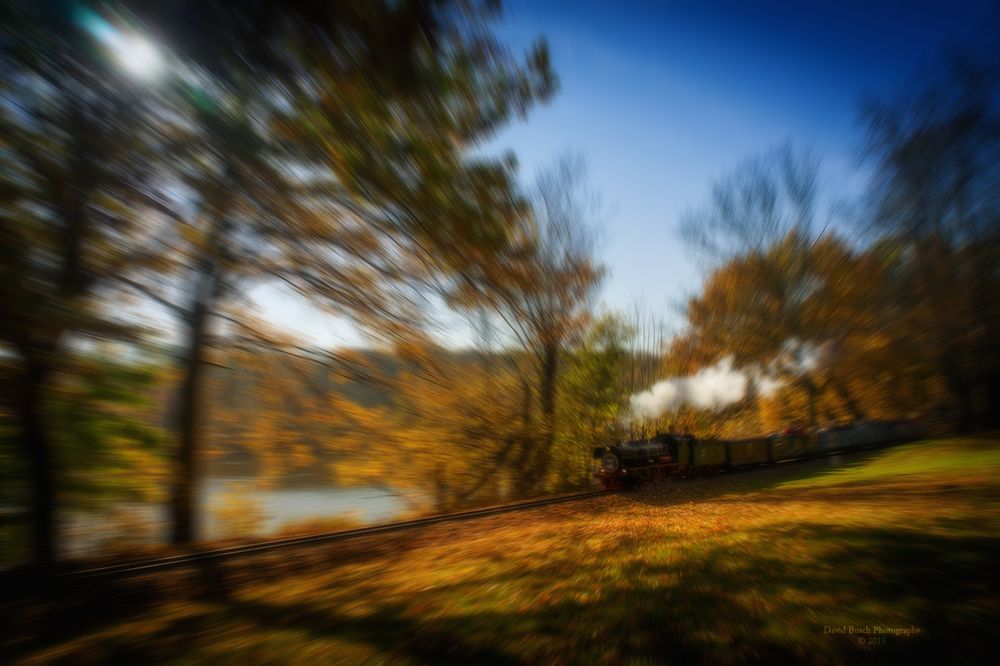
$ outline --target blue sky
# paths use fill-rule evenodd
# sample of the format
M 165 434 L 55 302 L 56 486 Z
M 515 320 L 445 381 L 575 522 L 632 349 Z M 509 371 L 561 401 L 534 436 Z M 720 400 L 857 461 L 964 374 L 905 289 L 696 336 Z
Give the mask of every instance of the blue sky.
M 533 110 L 526 122 L 513 124 L 485 147 L 489 152 L 511 150 L 517 155 L 524 180 L 568 151 L 583 157 L 588 166 L 590 185 L 603 202 L 603 259 L 611 272 L 602 294 L 606 308 L 628 310 L 637 302 L 675 328 L 682 322 L 678 307 L 699 287 L 705 269 L 678 237 L 677 226 L 683 211 L 706 200 L 712 183 L 746 157 L 788 140 L 811 148 L 823 161 L 823 185 L 829 201 L 859 193 L 866 177 L 855 166 L 864 131 L 857 116 L 862 95 L 885 95 L 901 89 L 955 46 L 988 41 L 1000 15 L 996 3 L 868 1 L 810 2 L 556 2 L 508 0 L 498 33 L 517 52 L 542 35 L 547 39 L 562 89 L 549 105 Z M 280 318 L 312 330 L 323 325 L 290 301 L 279 304 L 266 299 Z M 324 342 L 357 342 L 339 326 L 318 335 Z M 452 340 L 461 345 L 467 337 L 452 326 Z
M 857 117 L 861 96 L 898 89 L 914 79 L 920 69 L 934 63 L 948 46 L 979 39 L 990 7 L 987 3 L 919 2 L 712 2 L 682 3 L 536 2 L 519 0 L 509 3 L 500 33 L 514 48 L 524 48 L 537 35 L 546 35 L 561 82 L 561 92 L 549 106 L 534 110 L 528 121 L 504 132 L 491 146 L 515 151 L 526 177 L 567 150 L 582 155 L 589 165 L 590 182 L 606 206 L 604 258 L 612 272 L 603 294 L 609 308 L 627 308 L 638 299 L 649 309 L 676 320 L 672 306 L 701 284 L 701 267 L 677 236 L 677 224 L 684 210 L 706 200 L 711 183 L 745 157 L 788 140 L 810 147 L 823 159 L 824 184 L 829 197 L 851 196 L 863 186 L 864 174 L 854 168 L 864 131 Z

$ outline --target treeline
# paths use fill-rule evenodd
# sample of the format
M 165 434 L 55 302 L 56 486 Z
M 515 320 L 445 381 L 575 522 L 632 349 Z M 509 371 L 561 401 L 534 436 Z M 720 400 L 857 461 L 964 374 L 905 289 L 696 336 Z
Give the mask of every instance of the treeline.
M 792 421 L 814 426 L 867 418 L 938 418 L 962 430 L 997 427 L 1000 422 L 1000 181 L 1000 69 L 995 62 L 968 57 L 952 61 L 947 69 L 897 98 L 867 106 L 862 114 L 868 128 L 864 156 L 872 176 L 867 192 L 851 213 L 834 225 L 836 211 L 821 210 L 817 162 L 808 152 L 788 146 L 748 161 L 714 188 L 712 202 L 685 220 L 686 236 L 718 262 L 701 292 L 687 305 L 688 329 L 672 343 L 667 359 L 680 372 L 730 356 L 739 367 L 752 368 L 778 388 L 759 400 L 758 423 L 767 430 Z

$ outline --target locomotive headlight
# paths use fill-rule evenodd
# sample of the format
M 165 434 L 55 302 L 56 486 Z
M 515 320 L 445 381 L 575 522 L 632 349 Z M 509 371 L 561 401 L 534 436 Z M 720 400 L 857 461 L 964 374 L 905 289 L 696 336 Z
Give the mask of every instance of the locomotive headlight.
M 614 472 L 618 470 L 619 466 L 619 461 L 617 457 L 614 453 L 606 452 L 602 458 L 602 467 L 609 472 Z

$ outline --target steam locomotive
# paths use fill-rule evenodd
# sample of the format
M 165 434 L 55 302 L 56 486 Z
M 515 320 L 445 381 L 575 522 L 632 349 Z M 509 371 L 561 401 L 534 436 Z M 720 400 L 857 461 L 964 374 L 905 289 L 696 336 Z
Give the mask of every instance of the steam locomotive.
M 916 422 L 867 421 L 811 433 L 795 428 L 767 437 L 738 440 L 699 440 L 689 435 L 660 433 L 647 440 L 636 440 L 594 449 L 593 457 L 599 461 L 598 478 L 607 489 L 624 489 L 659 477 L 684 476 L 764 465 L 877 446 L 918 438 L 926 434 L 926 427 Z

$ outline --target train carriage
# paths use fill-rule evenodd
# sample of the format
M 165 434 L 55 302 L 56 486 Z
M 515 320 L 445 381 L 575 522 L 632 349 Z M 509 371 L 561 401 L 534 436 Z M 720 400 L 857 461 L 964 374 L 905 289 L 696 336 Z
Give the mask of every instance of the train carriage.
M 692 466 L 697 469 L 705 470 L 718 469 L 725 467 L 727 461 L 725 443 L 717 440 L 697 440 L 693 442 L 691 447 L 693 451 L 692 462 Z
M 832 428 L 826 430 L 820 431 L 817 436 L 818 442 L 818 447 L 820 451 L 827 452 L 840 449 L 850 441 L 850 433 L 840 428 Z
M 815 443 L 812 438 L 807 435 L 797 435 L 788 436 L 784 435 L 773 435 L 769 438 L 770 450 L 770 458 L 771 462 L 776 462 L 804 457 L 811 454 L 815 449 Z
M 808 435 L 804 444 L 803 453 L 805 456 L 816 455 L 819 453 L 819 441 L 818 436 L 815 434 Z
M 765 463 L 769 461 L 769 443 L 767 438 L 756 438 L 754 439 L 739 440 L 726 442 L 728 450 L 728 463 L 730 467 L 738 467 Z

